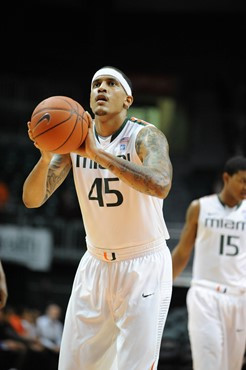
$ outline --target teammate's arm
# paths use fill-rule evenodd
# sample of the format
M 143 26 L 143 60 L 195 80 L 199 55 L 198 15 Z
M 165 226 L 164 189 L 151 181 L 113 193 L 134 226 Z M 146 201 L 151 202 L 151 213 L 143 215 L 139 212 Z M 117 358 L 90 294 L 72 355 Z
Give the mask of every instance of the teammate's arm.
M 190 258 L 194 245 L 196 237 L 197 231 L 197 226 L 200 207 L 199 200 L 193 200 L 187 210 L 186 215 L 185 223 L 178 243 L 172 252 L 173 274 L 173 280 L 183 271 L 187 264 Z
M 109 170 L 120 179 L 135 189 L 143 193 L 161 198 L 165 198 L 168 194 L 171 187 L 172 177 L 172 165 L 169 156 L 169 146 L 166 138 L 164 134 L 154 126 L 148 126 L 143 128 L 138 134 L 136 140 L 136 150 L 143 165 L 138 165 L 108 153 L 101 149 L 97 148 L 94 137 L 92 124 L 90 124 L 89 130 L 84 144 L 77 152 L 77 154 L 88 157 Z
M 2 265 L 1 260 L 0 262 L 0 308 L 1 310 L 4 306 L 5 307 L 8 295 L 6 280 L 4 271 Z

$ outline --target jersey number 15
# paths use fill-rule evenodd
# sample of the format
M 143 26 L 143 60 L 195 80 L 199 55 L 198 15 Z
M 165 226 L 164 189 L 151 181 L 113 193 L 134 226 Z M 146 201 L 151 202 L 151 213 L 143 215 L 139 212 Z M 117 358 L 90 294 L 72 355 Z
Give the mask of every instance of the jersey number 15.
M 219 252 L 221 255 L 232 256 L 236 256 L 239 252 L 239 237 L 237 236 L 225 235 L 221 235 L 220 240 L 220 248 Z

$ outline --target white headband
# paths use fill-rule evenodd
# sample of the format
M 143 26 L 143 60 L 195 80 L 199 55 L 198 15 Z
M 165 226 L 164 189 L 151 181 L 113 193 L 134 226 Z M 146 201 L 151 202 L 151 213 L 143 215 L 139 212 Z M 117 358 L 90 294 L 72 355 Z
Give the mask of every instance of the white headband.
M 127 94 L 127 95 L 132 96 L 132 92 L 130 87 L 128 83 L 121 73 L 112 68 L 102 68 L 95 73 L 92 79 L 92 82 L 100 76 L 105 75 L 107 75 L 113 77 L 118 80 L 124 89 Z

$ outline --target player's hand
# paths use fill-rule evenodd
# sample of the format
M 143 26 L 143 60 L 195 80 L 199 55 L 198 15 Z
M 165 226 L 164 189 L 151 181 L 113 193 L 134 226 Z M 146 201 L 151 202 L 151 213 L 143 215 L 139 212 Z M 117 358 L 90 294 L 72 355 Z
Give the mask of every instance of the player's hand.
M 35 143 L 33 144 L 38 147 L 36 143 L 35 142 L 35 141 L 33 137 L 32 131 L 30 127 L 30 121 L 27 122 L 28 131 L 28 135 L 30 139 L 31 140 Z
M 28 135 L 31 141 L 33 141 L 35 147 L 40 150 L 41 155 L 43 159 L 44 160 L 48 162 L 50 162 L 53 156 L 53 153 L 46 151 L 41 150 L 40 148 L 33 138 L 32 129 L 31 131 L 30 125 L 30 121 L 27 122 L 28 130 Z
M 86 110 L 85 114 L 88 116 L 88 123 L 89 121 L 88 128 L 88 132 L 86 137 L 83 143 L 75 152 L 75 153 L 80 155 L 81 156 L 93 159 L 95 158 L 95 153 L 96 153 L 98 149 L 96 143 L 93 130 L 94 130 L 93 125 L 93 121 L 91 116 Z

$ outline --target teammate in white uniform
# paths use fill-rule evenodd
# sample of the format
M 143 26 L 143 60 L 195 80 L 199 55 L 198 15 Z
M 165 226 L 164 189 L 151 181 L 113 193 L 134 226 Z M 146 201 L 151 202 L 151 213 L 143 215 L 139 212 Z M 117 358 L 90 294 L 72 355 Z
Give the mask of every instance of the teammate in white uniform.
M 191 284 L 187 295 L 188 325 L 193 361 L 193 369 L 198 370 L 240 370 L 242 366 L 246 343 L 246 157 L 236 156 L 226 162 L 223 173 L 223 187 L 220 193 L 206 196 L 196 200 L 192 201 L 187 211 L 186 220 L 179 242 L 172 252 L 173 266 L 173 275 L 174 279 L 181 273 L 187 264 L 194 246 L 193 274 Z
M 104 67 L 95 73 L 92 79 L 90 105 L 95 117 L 94 122 L 87 112 L 91 124 L 84 144 L 74 153 L 66 155 L 57 155 L 41 152 L 41 158 L 26 180 L 23 189 L 23 200 L 27 207 L 40 207 L 62 182 L 72 166 L 75 185 L 86 231 L 87 251 L 82 258 L 76 274 L 66 314 L 59 363 L 59 370 L 149 370 L 157 369 L 161 339 L 170 302 L 172 289 L 172 268 L 171 255 L 165 241 L 169 238 L 163 215 L 163 199 L 167 197 L 171 187 L 172 177 L 172 167 L 169 156 L 169 148 L 165 135 L 153 125 L 134 118 L 127 117 L 127 112 L 133 101 L 130 81 L 122 72 L 112 67 Z M 32 140 L 32 134 L 29 128 L 29 135 Z

